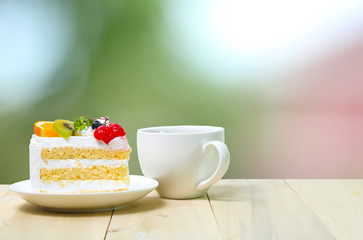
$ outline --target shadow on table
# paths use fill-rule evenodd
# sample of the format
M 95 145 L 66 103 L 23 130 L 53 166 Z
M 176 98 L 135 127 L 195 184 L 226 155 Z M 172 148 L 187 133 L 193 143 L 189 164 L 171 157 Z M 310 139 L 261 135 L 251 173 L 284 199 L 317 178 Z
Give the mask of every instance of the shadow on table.
M 77 217 L 90 217 L 90 213 L 94 216 L 101 216 L 99 217 L 106 216 L 110 216 L 112 212 L 112 210 L 101 212 L 58 212 L 45 210 L 44 208 L 29 203 L 25 203 L 19 207 L 18 211 L 23 214 L 28 215 L 48 216 L 52 216 L 63 217 L 61 216 L 68 217 L 72 215 L 73 215 Z
M 143 212 L 150 211 L 161 207 L 166 204 L 165 203 L 161 198 L 152 196 L 147 196 L 142 199 L 135 202 L 125 207 L 119 209 L 115 209 L 114 214 L 115 215 L 129 214 Z
M 249 197 L 251 194 L 251 188 L 247 186 L 242 186 L 244 187 L 238 186 L 217 185 L 213 185 L 208 191 L 207 194 L 210 200 L 217 201 L 248 201 Z

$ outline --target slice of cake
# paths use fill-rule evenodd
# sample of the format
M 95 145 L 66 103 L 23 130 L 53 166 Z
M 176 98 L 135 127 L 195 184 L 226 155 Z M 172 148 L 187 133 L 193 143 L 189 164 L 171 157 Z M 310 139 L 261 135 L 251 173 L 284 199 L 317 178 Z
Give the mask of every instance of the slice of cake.
M 30 178 L 31 186 L 35 191 L 48 192 L 68 192 L 72 193 L 83 192 L 106 192 L 127 190 L 129 183 L 129 171 L 128 162 L 131 150 L 127 140 L 126 135 L 122 127 L 115 123 L 109 123 L 108 117 L 93 119 L 85 119 L 82 117 L 74 122 L 63 120 L 57 120 L 53 122 L 45 121 L 37 122 L 34 128 L 36 133 L 31 137 L 30 147 Z

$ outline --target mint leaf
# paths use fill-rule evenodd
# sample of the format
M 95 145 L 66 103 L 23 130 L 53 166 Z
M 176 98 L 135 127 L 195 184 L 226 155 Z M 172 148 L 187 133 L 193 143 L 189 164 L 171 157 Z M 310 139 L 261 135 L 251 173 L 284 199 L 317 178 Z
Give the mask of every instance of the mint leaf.
M 86 126 L 92 126 L 93 122 L 94 121 L 90 118 L 85 121 Z
M 84 129 L 88 126 L 92 126 L 93 120 L 89 118 L 90 119 L 85 120 L 85 117 L 83 116 L 75 120 L 74 125 L 74 130 L 75 132 L 79 131 L 78 132 Z

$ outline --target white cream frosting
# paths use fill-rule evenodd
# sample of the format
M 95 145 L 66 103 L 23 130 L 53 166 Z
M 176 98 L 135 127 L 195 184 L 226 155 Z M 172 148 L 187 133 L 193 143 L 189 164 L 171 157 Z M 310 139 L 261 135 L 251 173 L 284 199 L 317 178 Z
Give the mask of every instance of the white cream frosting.
M 110 145 L 108 146 L 115 150 L 120 149 L 128 149 L 129 147 L 126 137 L 127 136 L 122 136 L 124 137 L 117 137 L 111 140 L 108 145 Z
M 63 188 L 59 183 L 43 183 L 40 179 L 40 169 L 43 167 L 53 167 L 57 168 L 62 167 L 75 167 L 79 162 L 82 166 L 93 165 L 100 165 L 115 166 L 128 165 L 128 160 L 107 160 L 97 159 L 93 160 L 85 159 L 74 160 L 76 159 L 56 160 L 47 160 L 47 164 L 41 157 L 41 149 L 45 148 L 62 147 L 67 146 L 83 148 L 94 148 L 103 149 L 108 148 L 111 150 L 122 149 L 129 150 L 130 148 L 126 136 L 122 137 L 117 140 L 118 144 L 112 147 L 99 140 L 97 140 L 92 136 L 73 136 L 67 139 L 59 137 L 39 137 L 33 134 L 29 145 L 30 159 L 30 177 L 31 187 L 35 190 L 50 191 L 73 192 L 79 190 L 86 190 L 88 186 L 91 191 L 103 191 L 124 188 L 124 186 L 120 186 L 120 181 L 110 181 L 100 180 L 96 182 L 94 181 L 78 181 L 74 183 L 63 184 Z
M 72 136 L 67 139 L 65 139 L 61 137 L 39 137 L 33 134 L 30 143 L 30 148 L 45 147 L 49 148 L 56 147 L 70 146 L 74 147 L 87 148 L 110 148 L 110 146 L 105 143 L 101 140 L 98 140 L 93 137 L 95 136 Z M 122 149 L 128 150 L 130 147 L 127 140 L 126 136 L 120 138 L 122 142 L 123 142 L 121 146 L 123 147 Z
M 94 129 L 93 131 L 92 127 L 88 126 L 86 128 L 81 130 L 81 136 L 94 136 Z

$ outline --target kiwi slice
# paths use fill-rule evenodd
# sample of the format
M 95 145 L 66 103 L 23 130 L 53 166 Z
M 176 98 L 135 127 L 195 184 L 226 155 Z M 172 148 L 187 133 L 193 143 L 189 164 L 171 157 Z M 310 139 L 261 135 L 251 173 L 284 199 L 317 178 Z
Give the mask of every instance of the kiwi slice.
M 60 136 L 66 139 L 73 135 L 74 127 L 74 123 L 70 121 L 66 120 L 58 119 L 54 121 L 53 126 L 52 126 L 55 132 Z

